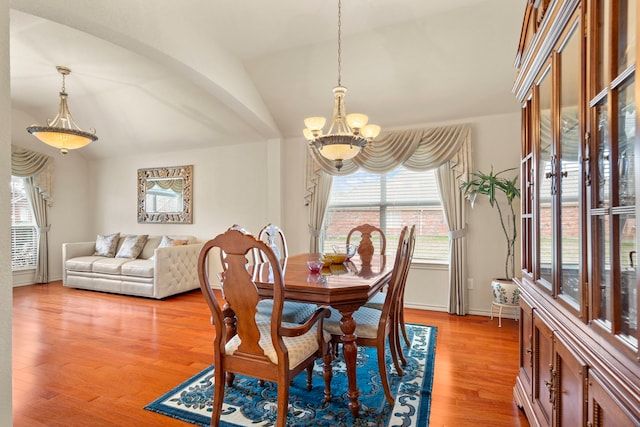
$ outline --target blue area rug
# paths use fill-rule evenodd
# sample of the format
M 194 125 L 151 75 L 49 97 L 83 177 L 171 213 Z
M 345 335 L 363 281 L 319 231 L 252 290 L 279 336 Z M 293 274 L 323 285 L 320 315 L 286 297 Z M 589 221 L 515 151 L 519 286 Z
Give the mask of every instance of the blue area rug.
M 321 361 L 317 361 L 311 391 L 306 390 L 306 373 L 303 372 L 294 379 L 290 391 L 289 412 L 287 426 L 401 426 L 428 426 L 429 420 L 435 356 L 436 328 L 431 326 L 407 325 L 407 331 L 412 344 L 410 351 L 404 350 L 407 364 L 403 377 L 396 375 L 390 354 L 387 350 L 387 363 L 391 388 L 396 403 L 393 408 L 386 402 L 378 370 L 375 349 L 359 347 L 357 366 L 361 408 L 359 418 L 354 420 L 348 408 L 347 381 L 344 361 L 341 354 L 333 361 L 332 400 L 327 405 L 323 401 L 324 384 Z M 258 379 L 237 375 L 234 382 L 234 386 L 226 389 L 220 426 L 224 427 L 257 426 L 271 426 L 275 424 L 277 401 L 277 385 L 266 381 L 264 386 L 258 386 Z M 201 426 L 209 426 L 212 412 L 213 370 L 211 366 L 147 405 L 145 409 Z

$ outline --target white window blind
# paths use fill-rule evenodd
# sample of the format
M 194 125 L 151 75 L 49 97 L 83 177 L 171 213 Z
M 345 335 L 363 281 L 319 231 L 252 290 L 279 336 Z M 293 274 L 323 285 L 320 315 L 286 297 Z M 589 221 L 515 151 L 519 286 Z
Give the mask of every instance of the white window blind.
M 31 269 L 35 268 L 37 263 L 38 239 L 36 226 L 31 207 L 25 193 L 24 182 L 22 178 L 12 176 L 11 183 L 11 217 L 12 221 L 11 236 L 12 266 L 12 270 L 16 270 Z
M 400 167 L 383 175 L 369 173 L 362 170 L 350 175 L 334 177 L 323 228 L 323 238 L 322 251 L 327 252 L 332 251 L 332 246 L 344 244 L 348 231 L 357 225 L 367 223 L 380 227 L 385 233 L 387 240 L 387 254 L 393 256 L 397 245 L 397 241 L 401 228 L 405 225 L 416 225 L 416 243 L 414 259 L 441 262 L 448 262 L 448 231 L 443 215 L 435 178 L 434 170 L 416 172 Z M 379 252 L 379 242 L 374 242 L 374 245 Z

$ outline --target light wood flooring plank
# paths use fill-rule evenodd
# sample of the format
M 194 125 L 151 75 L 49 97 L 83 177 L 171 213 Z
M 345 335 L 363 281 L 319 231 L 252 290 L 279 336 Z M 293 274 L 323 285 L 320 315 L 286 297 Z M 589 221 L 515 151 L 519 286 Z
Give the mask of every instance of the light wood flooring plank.
M 14 427 L 63 426 L 186 426 L 190 424 L 144 410 L 145 405 L 212 363 L 212 327 L 209 322 L 210 315 L 199 290 L 159 301 L 149 299 L 64 288 L 59 281 L 44 285 L 23 286 L 14 289 L 13 316 L 13 397 Z M 438 326 L 431 420 L 430 426 L 529 426 L 524 416 L 513 402 L 512 390 L 517 373 L 518 337 L 517 323 L 509 319 L 503 320 L 503 328 L 498 328 L 497 321 L 478 316 L 452 316 L 444 313 L 408 309 L 405 314 L 407 322 Z

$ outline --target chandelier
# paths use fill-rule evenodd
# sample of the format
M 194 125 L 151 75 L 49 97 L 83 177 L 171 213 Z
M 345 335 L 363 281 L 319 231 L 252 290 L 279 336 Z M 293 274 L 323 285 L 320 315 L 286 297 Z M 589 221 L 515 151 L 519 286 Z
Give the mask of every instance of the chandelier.
M 27 131 L 46 144 L 60 149 L 62 154 L 67 154 L 69 150 L 81 148 L 98 139 L 95 133 L 95 129 L 90 129 L 90 132 L 83 131 L 74 121 L 68 108 L 67 101 L 68 95 L 65 90 L 65 76 L 70 74 L 71 70 L 63 66 L 57 66 L 56 69 L 62 76 L 62 88 L 60 94 L 60 101 L 58 113 L 53 120 L 47 120 L 47 126 L 42 126 L 34 125 L 27 127 Z
M 369 118 L 364 114 L 356 113 L 346 114 L 345 104 L 344 100 L 346 89 L 341 83 L 341 0 L 338 0 L 338 85 L 333 88 L 334 100 L 333 113 L 331 123 L 326 134 L 322 132 L 327 120 L 323 117 L 309 117 L 304 120 L 305 126 L 303 133 L 308 142 L 317 148 L 322 156 L 333 161 L 337 170 L 342 169 L 343 161 L 354 157 L 381 132 L 380 126 L 372 124 L 367 124 Z

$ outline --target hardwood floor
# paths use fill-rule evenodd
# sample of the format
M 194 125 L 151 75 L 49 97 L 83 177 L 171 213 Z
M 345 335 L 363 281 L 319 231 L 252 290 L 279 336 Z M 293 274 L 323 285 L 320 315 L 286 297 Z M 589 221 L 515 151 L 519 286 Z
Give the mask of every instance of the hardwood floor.
M 208 310 L 199 289 L 161 301 L 64 288 L 59 281 L 45 285 L 34 285 L 15 288 L 13 307 L 13 396 L 14 427 L 61 426 L 185 426 L 189 424 L 141 409 L 149 402 L 212 363 L 211 347 L 212 333 Z M 517 322 L 507 319 L 499 329 L 496 320 L 478 316 L 452 317 L 446 313 L 406 310 L 406 322 L 438 326 L 433 394 L 430 426 L 529 426 L 524 416 L 513 402 L 512 390 L 517 372 Z

